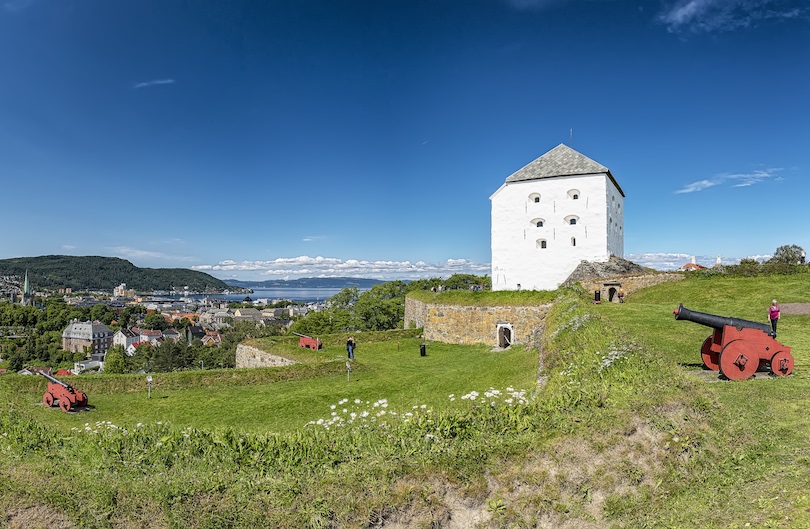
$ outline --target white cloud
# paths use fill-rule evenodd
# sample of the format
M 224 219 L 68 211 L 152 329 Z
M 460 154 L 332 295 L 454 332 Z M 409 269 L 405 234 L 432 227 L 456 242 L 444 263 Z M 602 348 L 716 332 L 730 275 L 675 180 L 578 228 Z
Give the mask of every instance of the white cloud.
M 674 193 L 678 194 L 689 193 L 701 191 L 708 188 L 726 183 L 730 183 L 734 187 L 746 187 L 754 185 L 770 179 L 777 180 L 782 180 L 776 176 L 783 169 L 777 168 L 769 168 L 771 169 L 759 170 L 748 173 L 724 173 L 716 175 L 709 179 L 699 180 L 686 185 Z
M 684 31 L 699 32 L 728 31 L 755 26 L 765 20 L 781 20 L 807 17 L 809 12 L 807 7 L 796 7 L 794 2 L 790 0 L 676 0 L 668 5 L 658 18 L 672 32 Z
M 282 278 L 317 277 L 358 277 L 388 280 L 401 279 L 414 279 L 434 277 L 448 277 L 456 273 L 466 273 L 481 275 L 490 274 L 490 265 L 486 263 L 478 263 L 465 259 L 449 259 L 444 262 L 436 263 L 401 261 L 369 261 L 353 259 L 343 259 L 323 257 L 298 256 L 289 258 L 280 258 L 268 261 L 243 261 L 223 260 L 216 264 L 193 265 L 192 269 L 213 273 L 220 272 L 250 272 L 257 276 L 268 276 Z
M 625 255 L 625 259 L 645 267 L 660 271 L 672 271 L 680 269 L 684 265 L 692 262 L 693 256 L 696 263 L 708 267 L 714 266 L 717 262 L 718 256 L 696 255 L 681 253 L 640 253 L 638 254 L 629 254 Z M 738 257 L 732 257 L 720 256 L 720 262 L 724 265 L 730 265 L 739 264 L 742 258 Z M 753 256 L 746 256 L 745 259 L 753 259 L 761 262 L 766 261 L 771 258 L 771 255 L 757 255 Z
M 172 79 L 158 79 L 146 82 L 141 82 L 134 85 L 133 84 L 133 88 L 136 89 L 160 85 L 174 84 L 176 80 Z
M 143 260 L 187 261 L 185 262 L 198 260 L 196 258 L 189 256 L 182 256 L 170 255 L 160 252 L 145 250 L 123 246 L 113 247 L 107 248 L 112 254 L 118 257 L 126 259 Z

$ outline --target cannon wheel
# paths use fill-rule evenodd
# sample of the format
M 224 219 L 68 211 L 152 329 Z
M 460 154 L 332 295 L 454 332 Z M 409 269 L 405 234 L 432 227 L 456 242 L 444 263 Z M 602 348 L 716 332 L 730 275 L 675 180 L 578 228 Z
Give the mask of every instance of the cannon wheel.
M 744 340 L 734 340 L 726 345 L 721 352 L 719 361 L 720 373 L 730 380 L 745 380 L 753 376 L 759 367 L 759 356 L 754 346 L 750 343 Z
M 43 401 L 44 405 L 48 407 L 52 407 L 54 402 L 54 397 L 50 392 L 46 392 L 43 396 Z
M 76 403 L 76 407 L 86 407 L 88 403 L 88 398 L 86 394 L 81 392 L 77 393 L 78 398 Z
M 707 369 L 714 371 L 719 371 L 719 353 L 710 350 L 710 348 L 713 343 L 713 335 L 707 338 L 703 343 L 701 349 L 701 354 L 704 365 Z
M 59 406 L 62 411 L 67 412 L 69 411 L 71 407 L 71 403 L 69 399 L 65 398 L 60 398 L 59 401 Z
M 786 376 L 792 373 L 794 365 L 794 358 L 789 352 L 783 351 L 779 351 L 772 356 L 770 363 L 770 373 L 777 376 Z

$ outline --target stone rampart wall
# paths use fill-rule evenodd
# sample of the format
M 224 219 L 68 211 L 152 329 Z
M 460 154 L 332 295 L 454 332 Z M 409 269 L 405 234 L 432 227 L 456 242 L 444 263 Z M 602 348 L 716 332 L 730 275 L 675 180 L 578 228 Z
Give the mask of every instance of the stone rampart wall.
M 237 344 L 235 364 L 236 368 L 275 367 L 284 366 L 297 363 L 297 362 L 278 356 L 272 354 L 252 346 L 241 344 Z
M 408 297 L 405 306 L 405 324 L 408 328 L 423 327 L 425 340 L 456 344 L 486 344 L 498 347 L 498 324 L 510 324 L 512 333 L 511 342 L 515 344 L 532 343 L 541 327 L 551 305 L 523 306 L 501 306 L 489 307 L 430 304 Z
M 664 273 L 658 274 L 650 274 L 634 276 L 603 278 L 580 282 L 582 286 L 588 292 L 593 293 L 600 290 L 602 301 L 609 301 L 609 291 L 612 287 L 617 290 L 621 288 L 625 294 L 662 283 L 667 282 L 684 280 L 684 274 Z

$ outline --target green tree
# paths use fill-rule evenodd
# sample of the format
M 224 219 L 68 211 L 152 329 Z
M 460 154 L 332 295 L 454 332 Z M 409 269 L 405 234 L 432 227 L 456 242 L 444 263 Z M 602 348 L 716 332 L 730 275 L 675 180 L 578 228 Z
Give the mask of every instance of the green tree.
M 357 287 L 347 287 L 331 297 L 327 302 L 328 307 L 340 310 L 347 310 L 351 309 L 359 298 L 359 292 Z
M 754 259 L 746 258 L 741 260 L 738 265 L 729 266 L 730 272 L 734 275 L 738 275 L 750 277 L 759 275 L 761 268 L 760 264 Z
M 772 263 L 792 265 L 797 265 L 804 264 L 806 255 L 804 250 L 800 247 L 796 245 L 783 245 L 776 249 L 772 258 L 767 262 Z
M 111 374 L 120 374 L 126 372 L 125 355 L 124 349 L 122 345 L 113 345 L 107 352 L 105 356 L 104 371 Z
M 169 324 L 159 311 L 155 311 L 146 315 L 144 319 L 143 325 L 146 329 L 157 330 L 163 330 L 168 328 Z
M 174 345 L 171 341 L 165 341 L 154 348 L 152 356 L 152 367 L 154 371 L 161 372 L 167 372 L 175 370 L 179 367 L 177 361 Z
M 116 315 L 115 310 L 103 303 L 98 303 L 90 309 L 90 318 L 94 321 L 99 321 L 105 324 L 105 325 L 109 325 Z
M 9 369 L 14 372 L 22 370 L 25 366 L 25 359 L 23 351 L 19 349 L 15 349 L 8 355 Z
M 119 325 L 123 328 L 130 328 L 136 324 L 139 315 L 143 315 L 147 313 L 146 308 L 141 305 L 137 305 L 135 306 L 130 306 L 125 308 L 118 316 Z
M 368 291 L 360 295 L 354 306 L 355 317 L 362 325 L 362 329 L 371 331 L 395 329 L 402 323 L 404 316 L 404 304 L 406 285 L 403 281 L 393 281 L 375 285 Z
M 174 327 L 182 334 L 185 329 L 190 326 L 194 324 L 191 320 L 186 317 L 174 321 Z

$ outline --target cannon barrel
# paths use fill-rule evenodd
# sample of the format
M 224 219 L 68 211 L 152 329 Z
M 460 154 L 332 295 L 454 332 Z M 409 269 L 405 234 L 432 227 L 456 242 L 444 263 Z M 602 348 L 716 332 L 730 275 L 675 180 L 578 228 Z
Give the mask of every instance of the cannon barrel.
M 51 382 L 62 386 L 72 392 L 73 390 L 72 386 L 56 378 L 41 371 L 37 372 Z
M 769 335 L 773 335 L 771 327 L 768 324 L 730 317 L 727 317 L 705 313 L 690 310 L 684 307 L 682 303 L 673 312 L 676 320 L 684 320 L 693 322 L 717 329 L 721 329 L 727 326 L 732 326 L 739 329 L 746 328 L 758 329 Z

